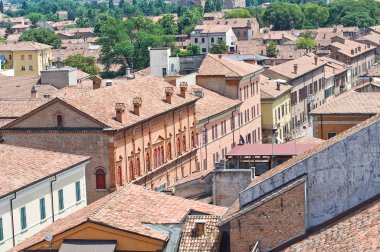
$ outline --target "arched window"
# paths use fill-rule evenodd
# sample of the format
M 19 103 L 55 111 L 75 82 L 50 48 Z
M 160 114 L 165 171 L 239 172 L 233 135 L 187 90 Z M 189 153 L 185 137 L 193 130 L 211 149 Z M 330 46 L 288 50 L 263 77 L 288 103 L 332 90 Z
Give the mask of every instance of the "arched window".
M 160 166 L 162 163 L 160 151 L 160 147 L 157 147 L 156 156 L 157 154 L 157 164 L 158 162 L 157 166 Z
M 186 137 L 184 134 L 183 137 L 182 141 L 183 143 L 182 142 L 183 152 L 186 152 Z
M 63 127 L 63 119 L 62 115 L 57 115 L 56 118 L 57 123 L 57 127 Z
M 129 173 L 130 179 L 131 181 L 135 179 L 134 168 L 133 169 L 133 164 L 132 159 L 129 163 Z
M 148 152 L 146 155 L 146 166 L 148 171 L 151 171 L 150 160 L 150 156 Z
M 122 186 L 123 184 L 122 174 L 122 170 L 121 166 L 118 166 L 117 169 L 117 173 L 118 185 Z
M 179 136 L 177 139 L 177 147 L 176 145 L 177 149 L 177 154 L 179 155 L 181 152 L 181 142 Z
M 162 165 L 164 162 L 164 149 L 162 145 L 160 148 L 161 152 L 160 150 L 161 158 Z
M 136 176 L 139 177 L 141 176 L 140 164 L 140 160 L 138 157 L 136 160 Z
M 153 154 L 154 162 L 154 168 L 158 167 L 157 166 L 157 151 L 158 150 L 154 149 L 154 156 Z
M 167 156 L 168 160 L 171 160 L 172 159 L 171 150 L 171 145 L 170 141 L 167 145 Z
M 195 148 L 195 138 L 193 130 L 191 133 L 191 147 L 194 148 Z
M 106 181 L 105 177 L 106 173 L 103 169 L 99 168 L 98 168 L 95 173 L 96 179 L 96 189 L 106 189 Z

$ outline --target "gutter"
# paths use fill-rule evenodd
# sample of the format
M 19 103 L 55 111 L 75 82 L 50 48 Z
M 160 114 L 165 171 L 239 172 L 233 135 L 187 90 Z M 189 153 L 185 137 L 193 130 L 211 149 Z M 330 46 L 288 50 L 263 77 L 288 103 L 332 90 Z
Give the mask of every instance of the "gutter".
M 54 179 L 52 181 L 51 179 L 50 186 L 51 199 L 52 215 L 52 221 L 54 224 L 55 219 L 54 208 L 54 202 L 53 187 L 53 181 L 54 183 L 57 179 L 56 175 L 54 175 Z
M 14 224 L 13 206 L 13 200 L 15 200 L 17 196 L 16 192 L 15 191 L 14 196 L 10 201 L 11 218 L 12 232 L 12 236 L 13 248 L 16 244 L 15 243 L 15 239 Z

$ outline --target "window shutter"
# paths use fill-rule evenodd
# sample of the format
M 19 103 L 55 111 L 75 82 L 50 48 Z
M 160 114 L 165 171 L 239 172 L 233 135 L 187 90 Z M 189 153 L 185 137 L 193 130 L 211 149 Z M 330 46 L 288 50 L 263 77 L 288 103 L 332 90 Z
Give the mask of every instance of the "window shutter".
M 61 189 L 58 191 L 59 197 L 59 210 L 63 210 L 64 206 L 63 197 L 63 189 Z
M 22 230 L 27 228 L 26 215 L 26 211 L 25 207 L 22 207 L 20 211 L 21 219 L 21 228 Z
M 43 220 L 46 218 L 45 203 L 45 198 L 41 198 L 40 201 L 40 219 Z
M 78 203 L 81 199 L 81 194 L 80 185 L 80 181 L 78 181 L 75 183 L 76 193 L 76 200 Z
M 3 231 L 3 222 L 1 217 L 0 220 L 0 240 L 1 242 L 4 238 Z

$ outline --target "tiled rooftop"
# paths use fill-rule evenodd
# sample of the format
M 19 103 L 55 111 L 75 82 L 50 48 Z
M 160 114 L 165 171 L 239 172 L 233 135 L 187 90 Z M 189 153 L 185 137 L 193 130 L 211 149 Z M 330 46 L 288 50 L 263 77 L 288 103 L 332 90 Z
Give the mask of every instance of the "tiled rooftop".
M 277 89 L 277 84 L 274 79 L 269 79 L 263 75 L 261 75 L 260 78 L 260 85 L 261 99 L 274 99 L 288 92 L 292 87 L 293 86 L 289 85 L 280 84 L 280 90 Z
M 376 201 L 369 204 L 343 218 L 339 219 L 329 226 L 309 235 L 309 236 L 283 250 L 284 251 L 300 252 L 303 251 L 343 251 L 347 252 L 366 251 L 380 251 L 380 196 Z
M 207 54 L 200 67 L 200 71 L 199 71 L 198 75 L 217 75 L 221 76 L 222 75 L 233 78 L 236 77 L 243 77 L 258 71 L 262 69 L 260 66 L 246 63 L 245 62 L 237 61 L 220 56 L 222 55 Z
M 380 77 L 380 65 L 376 65 L 374 66 L 368 70 L 368 72 L 366 76 L 376 77 Z
M 0 177 L 0 198 L 16 190 L 50 176 L 56 173 L 64 170 L 70 167 L 84 162 L 90 158 L 88 157 L 63 153 L 13 146 L 4 144 L 0 144 L 0 173 L 2 174 Z
M 167 234 L 151 228 L 143 224 L 168 224 L 181 223 L 191 210 L 208 215 L 222 216 L 225 212 L 226 208 L 211 205 L 199 202 L 152 191 L 145 189 L 141 186 L 129 184 L 117 191 L 104 197 L 84 208 L 64 218 L 57 221 L 35 235 L 26 240 L 13 249 L 13 251 L 18 251 L 29 247 L 44 240 L 44 234 L 48 232 L 55 236 L 80 224 L 89 221 L 109 226 L 121 230 L 132 232 L 165 241 L 168 237 Z
M 203 24 L 212 25 L 227 25 L 233 28 L 240 28 L 247 27 L 249 22 L 254 26 L 258 26 L 258 22 L 257 22 L 256 18 L 237 18 L 233 19 L 221 19 L 207 20 L 203 20 Z
M 194 29 L 194 31 L 196 30 L 201 32 L 199 33 L 205 33 L 203 34 L 212 33 L 225 33 L 232 28 L 228 25 L 197 25 Z
M 43 44 L 36 42 L 7 42 L 5 43 L 0 43 L 0 51 L 30 51 L 47 49 L 52 48 L 51 46 Z
M 344 43 L 336 42 L 331 43 L 330 47 L 334 47 L 338 49 L 339 52 L 349 57 L 355 57 L 359 55 L 363 54 L 367 52 L 375 49 L 375 47 L 373 46 L 368 47 L 367 44 L 365 44 L 350 40 L 346 39 L 344 39 Z

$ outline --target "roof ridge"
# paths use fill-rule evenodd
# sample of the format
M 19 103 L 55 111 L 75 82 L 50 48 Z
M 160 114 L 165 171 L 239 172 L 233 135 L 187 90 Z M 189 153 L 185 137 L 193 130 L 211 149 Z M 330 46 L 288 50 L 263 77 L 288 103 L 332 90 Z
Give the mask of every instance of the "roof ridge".
M 242 74 L 239 73 L 238 72 L 227 65 L 226 66 L 225 62 L 222 62 L 222 61 L 215 58 L 214 57 L 217 57 L 213 55 L 215 54 L 209 54 L 212 55 L 214 60 L 217 60 L 215 61 L 219 62 L 226 67 L 235 73 L 235 74 L 240 75 Z M 223 56 L 219 59 L 229 59 L 227 58 L 223 58 Z M 237 62 L 241 63 L 242 62 L 236 61 Z M 231 60 L 230 58 L 229 60 Z

